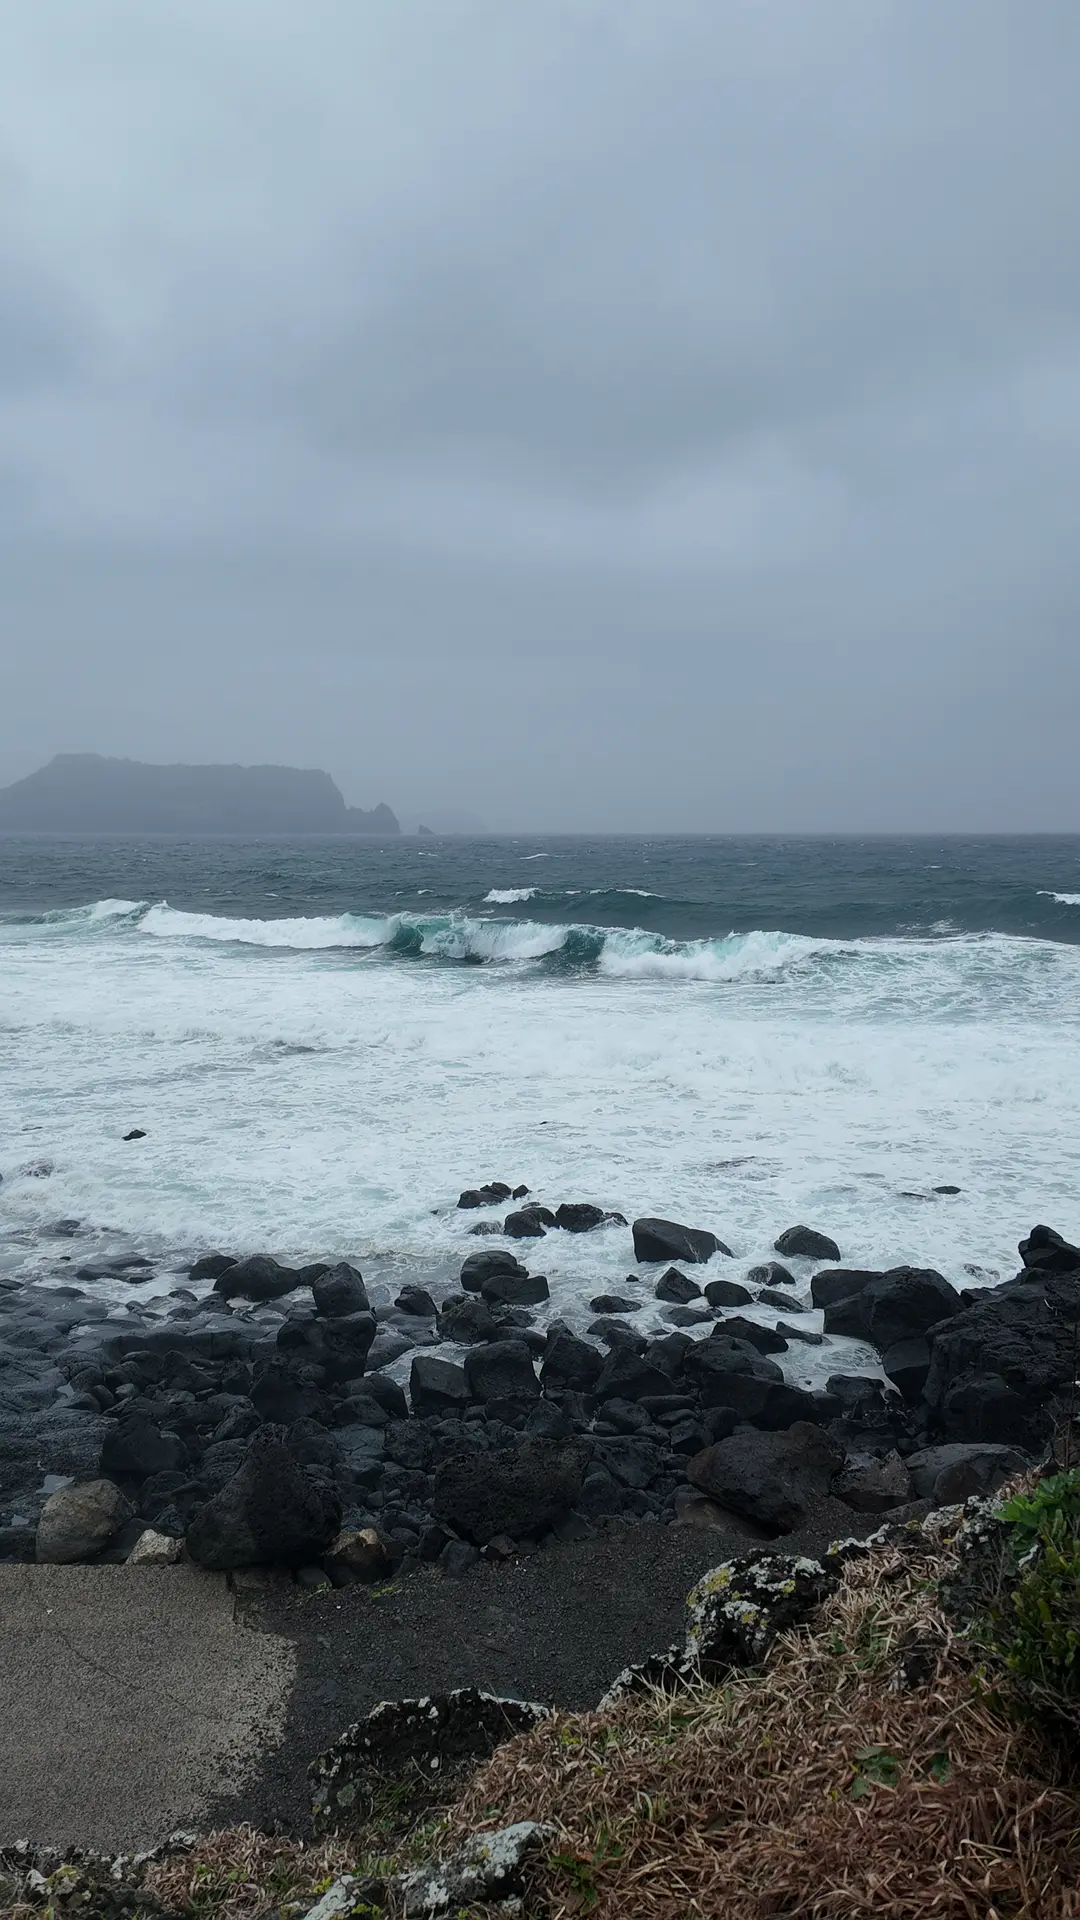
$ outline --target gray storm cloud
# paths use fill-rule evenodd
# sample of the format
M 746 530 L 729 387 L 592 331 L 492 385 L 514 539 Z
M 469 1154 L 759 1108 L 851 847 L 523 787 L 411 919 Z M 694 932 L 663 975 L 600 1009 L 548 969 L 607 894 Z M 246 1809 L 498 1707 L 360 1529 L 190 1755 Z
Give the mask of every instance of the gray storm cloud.
M 1080 248 L 1080 16 L 1073 0 L 1015 1 L 609 0 L 310 0 L 194 0 L 175 10 L 124 0 L 41 0 L 0 20 L 0 776 L 14 779 L 56 750 L 89 749 L 154 758 L 278 760 L 327 766 L 354 803 L 471 809 L 499 828 L 696 829 L 1080 828 L 1073 736 L 1080 690 Z

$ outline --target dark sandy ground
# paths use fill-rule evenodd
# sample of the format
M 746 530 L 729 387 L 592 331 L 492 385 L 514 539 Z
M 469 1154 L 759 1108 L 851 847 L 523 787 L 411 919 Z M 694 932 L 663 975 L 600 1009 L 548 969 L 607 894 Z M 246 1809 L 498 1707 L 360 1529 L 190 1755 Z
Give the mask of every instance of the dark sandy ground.
M 650 1524 L 618 1526 L 504 1565 L 478 1563 L 458 1580 L 424 1567 L 381 1590 L 361 1587 L 310 1593 L 282 1575 L 215 1576 L 190 1568 L 0 1566 L 0 1665 L 5 1693 L 0 1725 L 0 1846 L 24 1838 L 36 1845 L 116 1850 L 155 1845 L 178 1827 L 201 1830 L 245 1820 L 272 1831 L 307 1832 L 309 1809 L 308 1763 L 378 1701 L 469 1686 L 566 1707 L 593 1706 L 624 1666 L 681 1638 L 685 1593 L 704 1571 L 736 1553 L 768 1549 L 733 1522 L 730 1529 L 704 1531 Z M 843 1506 L 824 1499 L 801 1532 L 774 1544 L 782 1551 L 819 1552 L 830 1540 L 874 1527 Z
M 799 1533 L 771 1543 L 752 1538 L 734 1520 L 731 1529 L 703 1531 L 649 1524 L 605 1528 L 590 1540 L 550 1547 L 529 1558 L 502 1565 L 479 1563 L 457 1580 L 423 1568 L 381 1592 L 361 1587 L 304 1595 L 290 1582 L 276 1581 L 241 1596 L 241 1616 L 252 1626 L 293 1642 L 296 1666 L 283 1740 L 265 1748 L 240 1793 L 223 1796 L 213 1809 L 216 1820 L 306 1832 L 309 1808 L 308 1764 L 348 1726 L 383 1699 L 416 1696 L 470 1684 L 497 1693 L 569 1708 L 593 1706 L 624 1667 L 682 1637 L 686 1592 L 704 1572 L 726 1558 L 749 1551 L 820 1552 L 835 1538 L 872 1531 L 879 1522 L 825 1498 Z

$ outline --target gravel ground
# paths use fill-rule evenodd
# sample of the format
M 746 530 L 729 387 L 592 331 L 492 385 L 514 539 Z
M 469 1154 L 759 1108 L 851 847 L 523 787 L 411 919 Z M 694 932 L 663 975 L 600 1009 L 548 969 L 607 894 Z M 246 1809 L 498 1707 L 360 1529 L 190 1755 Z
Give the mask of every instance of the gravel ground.
M 737 1528 L 703 1531 L 652 1524 L 606 1528 L 589 1540 L 547 1548 L 532 1557 L 499 1566 L 482 1562 L 456 1580 L 433 1568 L 417 1570 L 388 1588 L 304 1593 L 290 1581 L 274 1578 L 241 1594 L 241 1614 L 249 1625 L 295 1642 L 296 1675 L 282 1741 L 269 1744 L 239 1793 L 223 1796 L 211 1811 L 220 1824 L 249 1820 L 257 1826 L 304 1833 L 309 1823 L 308 1763 L 354 1721 L 383 1699 L 423 1695 L 465 1685 L 569 1708 L 593 1706 L 622 1668 L 681 1637 L 685 1594 L 704 1571 L 738 1552 L 757 1551 L 819 1552 L 834 1538 L 872 1530 L 879 1523 L 827 1498 L 812 1511 L 806 1528 L 777 1542 L 763 1543 Z

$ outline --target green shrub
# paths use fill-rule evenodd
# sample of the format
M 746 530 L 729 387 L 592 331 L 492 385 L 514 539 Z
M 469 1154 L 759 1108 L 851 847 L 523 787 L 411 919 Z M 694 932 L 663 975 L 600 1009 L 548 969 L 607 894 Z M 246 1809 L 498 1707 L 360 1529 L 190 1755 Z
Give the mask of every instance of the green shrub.
M 1043 1704 L 1051 1703 L 1073 1721 L 1080 1710 L 1080 1468 L 1043 1479 L 1031 1493 L 1019 1495 L 1005 1503 L 998 1515 L 1008 1528 L 1005 1574 L 1001 1590 L 989 1610 L 990 1638 L 1015 1678 Z

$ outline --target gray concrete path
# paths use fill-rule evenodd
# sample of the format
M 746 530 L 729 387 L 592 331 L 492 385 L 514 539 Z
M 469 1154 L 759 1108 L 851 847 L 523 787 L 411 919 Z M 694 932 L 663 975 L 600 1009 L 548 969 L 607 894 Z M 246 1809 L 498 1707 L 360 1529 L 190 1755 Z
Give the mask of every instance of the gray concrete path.
M 175 1828 L 199 1825 L 204 1808 L 227 1792 L 238 1792 L 283 1728 L 295 1664 L 294 1647 L 278 1634 L 252 1631 L 236 1621 L 234 1597 L 223 1578 L 186 1567 L 150 1568 L 0 1565 L 0 1845 L 27 1838 L 35 1844 L 129 1850 L 157 1843 Z

